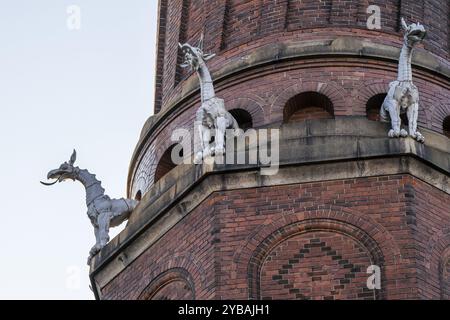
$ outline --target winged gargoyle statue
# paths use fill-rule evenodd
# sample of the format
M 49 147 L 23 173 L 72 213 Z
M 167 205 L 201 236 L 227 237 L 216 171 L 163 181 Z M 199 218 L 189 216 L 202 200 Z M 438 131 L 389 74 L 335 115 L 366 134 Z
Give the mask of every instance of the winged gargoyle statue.
M 97 180 L 95 175 L 86 170 L 74 166 L 76 159 L 76 151 L 74 150 L 69 162 L 64 162 L 58 169 L 52 170 L 47 174 L 47 179 L 56 179 L 51 183 L 40 182 L 46 186 L 50 186 L 68 179 L 77 180 L 84 185 L 86 192 L 87 215 L 90 219 L 93 226 L 96 239 L 96 244 L 91 248 L 88 260 L 89 265 L 93 256 L 99 252 L 109 241 L 109 231 L 110 227 L 114 227 L 119 225 L 123 222 L 128 219 L 131 213 L 137 205 L 139 201 L 128 199 L 111 199 L 109 196 L 105 195 L 105 191 L 101 185 L 101 181 Z
M 197 73 L 200 82 L 201 92 L 201 105 L 196 114 L 196 120 L 200 136 L 202 150 L 196 154 L 194 162 L 199 164 L 201 160 L 212 155 L 222 155 L 225 151 L 225 139 L 226 129 L 234 129 L 234 134 L 239 135 L 239 126 L 236 120 L 225 108 L 224 100 L 216 96 L 211 75 L 207 66 L 206 62 L 213 58 L 216 54 L 205 54 L 203 51 L 203 34 L 198 47 L 194 47 L 188 44 L 178 44 L 184 54 L 185 60 L 181 66 L 185 68 L 189 68 Z M 215 138 L 213 147 L 210 145 L 211 139 L 211 130 L 215 130 Z
M 408 25 L 402 17 L 401 21 L 404 32 L 404 43 L 401 51 L 398 68 L 398 77 L 396 81 L 389 84 L 389 91 L 385 100 L 381 108 L 380 117 L 382 121 L 388 122 L 390 117 L 392 128 L 389 132 L 389 137 L 394 138 L 410 136 L 418 141 L 423 143 L 425 139 L 421 133 L 417 131 L 417 126 L 419 107 L 419 93 L 418 89 L 413 83 L 411 61 L 412 63 L 412 53 L 415 45 L 423 41 L 426 35 L 426 30 L 420 23 Z M 401 128 L 401 114 L 406 113 L 408 120 L 409 133 L 405 130 Z

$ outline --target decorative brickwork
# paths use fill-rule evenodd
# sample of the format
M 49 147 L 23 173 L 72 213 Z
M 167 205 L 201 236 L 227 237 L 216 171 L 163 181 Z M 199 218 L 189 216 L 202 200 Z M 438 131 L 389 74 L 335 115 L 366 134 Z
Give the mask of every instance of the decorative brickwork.
M 181 267 L 188 272 L 197 299 L 299 298 L 318 299 L 394 299 L 439 298 L 447 293 L 448 277 L 443 268 L 447 265 L 443 253 L 450 245 L 448 224 L 450 213 L 448 209 L 449 195 L 408 175 L 398 175 L 271 187 L 220 192 L 213 194 L 127 267 L 101 291 L 105 299 L 136 298 L 149 292 L 146 288 L 168 270 Z M 374 292 L 365 290 L 366 270 L 372 264 L 382 267 L 382 289 Z
M 404 16 L 407 20 L 424 22 L 429 32 L 429 36 L 424 45 L 426 49 L 447 59 L 450 51 L 449 32 L 450 14 L 450 5 L 446 1 L 432 0 L 418 2 L 414 0 L 330 0 L 320 1 L 308 0 L 304 1 L 284 0 L 275 1 L 261 0 L 247 0 L 243 1 L 227 0 L 202 1 L 198 0 L 161 0 L 161 17 L 164 18 L 168 14 L 169 19 L 164 19 L 164 23 L 160 23 L 160 38 L 158 50 L 158 61 L 161 61 L 164 52 L 166 68 L 157 70 L 157 80 L 156 97 L 162 96 L 162 103 L 158 103 L 157 112 L 167 102 L 181 79 L 186 76 L 180 69 L 174 70 L 179 54 L 176 44 L 181 39 L 194 43 L 200 38 L 200 32 L 205 32 L 205 49 L 221 55 L 225 58 L 237 54 L 242 58 L 246 54 L 243 46 L 255 45 L 260 46 L 286 37 L 292 40 L 320 39 L 324 36 L 320 34 L 320 29 L 331 28 L 326 34 L 335 33 L 351 34 L 343 28 L 351 28 L 355 36 L 367 36 L 376 39 L 381 32 L 388 42 L 392 42 L 387 39 L 393 35 L 397 36 L 400 29 L 400 16 Z M 369 15 L 366 11 L 369 5 L 378 5 L 381 10 L 381 30 L 367 33 L 367 19 Z

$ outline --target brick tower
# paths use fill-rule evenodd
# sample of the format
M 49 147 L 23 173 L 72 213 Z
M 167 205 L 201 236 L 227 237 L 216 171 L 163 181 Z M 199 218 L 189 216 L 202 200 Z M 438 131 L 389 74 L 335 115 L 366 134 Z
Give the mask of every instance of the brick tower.
M 450 299 L 450 5 L 448 1 L 434 0 L 160 0 L 154 115 L 145 124 L 130 164 L 127 196 L 141 200 L 124 231 L 110 242 L 91 263 L 91 280 L 98 299 Z M 197 43 L 204 33 L 204 52 L 217 54 L 208 63 L 217 93 L 242 128 L 276 128 L 280 130 L 280 168 L 276 175 L 262 176 L 259 165 L 175 165 L 170 157 L 174 144 L 170 136 L 176 128 L 194 129 L 195 114 L 200 105 L 200 88 L 196 75 L 180 67 L 184 57 L 177 43 Z M 409 23 L 420 21 L 428 31 L 426 39 L 415 48 L 412 60 L 414 83 L 420 91 L 419 127 L 426 140 L 424 145 L 411 138 L 388 138 L 390 124 L 379 121 L 379 111 L 391 82 L 396 79 L 400 52 L 403 43 L 401 16 Z M 367 268 L 373 265 L 380 267 L 381 288 L 372 290 L 367 287 Z M 368 18 L 379 13 L 381 28 L 368 28 Z

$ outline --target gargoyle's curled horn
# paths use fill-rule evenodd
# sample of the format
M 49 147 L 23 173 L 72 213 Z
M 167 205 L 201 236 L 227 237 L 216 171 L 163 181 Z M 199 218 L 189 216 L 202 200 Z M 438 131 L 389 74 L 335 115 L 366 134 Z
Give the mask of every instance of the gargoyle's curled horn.
M 76 152 L 76 150 L 74 149 L 70 159 L 69 164 L 72 165 L 75 163 L 77 155 Z

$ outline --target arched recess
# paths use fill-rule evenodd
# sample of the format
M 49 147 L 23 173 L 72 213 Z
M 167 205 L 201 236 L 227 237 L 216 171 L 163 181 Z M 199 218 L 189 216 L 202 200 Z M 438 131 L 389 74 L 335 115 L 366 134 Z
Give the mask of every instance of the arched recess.
M 240 128 L 244 131 L 245 131 L 253 127 L 253 120 L 251 115 L 248 111 L 243 109 L 238 108 L 236 109 L 229 110 L 230 114 L 235 118 Z
M 440 104 L 436 106 L 433 111 L 432 118 L 432 129 L 448 136 L 446 132 L 449 128 L 450 124 L 449 125 L 450 111 L 450 105 L 446 105 L 439 103 Z
M 449 138 L 450 138 L 450 116 L 448 116 L 444 119 L 442 127 L 443 133 L 443 134 Z
M 135 198 L 134 196 L 135 200 L 140 201 L 141 201 L 142 197 L 142 191 L 140 190 L 139 189 L 136 193 Z
M 443 300 L 450 300 L 450 246 L 446 248 L 446 249 L 442 255 L 442 256 L 439 267 L 439 274 L 440 286 L 441 294 L 440 299 Z
M 286 104 L 283 113 L 283 122 L 286 123 L 298 122 L 310 119 L 334 119 L 334 109 L 333 104 L 327 96 L 316 92 L 303 92 L 289 99 Z
M 375 80 L 377 81 L 367 81 L 363 82 L 360 86 L 353 90 L 353 115 L 360 116 L 368 116 L 367 110 L 369 102 L 373 97 L 378 97 L 377 100 L 373 100 L 371 105 L 374 113 L 377 105 L 378 105 L 378 112 L 380 111 L 381 105 L 383 101 L 380 101 L 381 94 L 382 95 L 386 96 L 387 91 L 389 88 L 389 81 Z
M 188 271 L 182 268 L 173 268 L 162 273 L 155 278 L 150 283 L 141 293 L 138 298 L 138 300 L 195 300 L 195 289 L 194 282 Z
M 387 95 L 386 93 L 381 93 L 372 97 L 367 101 L 366 108 L 366 115 L 369 120 L 376 121 L 380 121 L 380 114 L 381 106 L 382 106 Z M 406 111 L 403 111 L 400 115 L 402 123 L 403 126 L 407 126 L 409 122 Z M 389 117 L 389 113 L 387 113 L 388 119 Z
M 345 89 L 333 82 L 326 83 L 318 82 L 301 82 L 289 86 L 276 97 L 271 105 L 270 120 L 271 123 L 282 123 L 284 119 L 284 112 L 287 104 L 290 99 L 303 93 L 314 92 L 327 97 L 331 101 L 334 111 L 333 116 L 348 114 L 346 99 L 344 95 Z
M 366 108 L 366 115 L 369 120 L 376 121 L 380 121 L 380 113 L 381 107 L 385 99 L 387 94 L 385 93 L 381 93 L 373 96 L 367 101 Z
M 177 164 L 173 161 L 172 156 L 172 152 L 176 146 L 178 146 L 179 145 L 175 144 L 171 146 L 163 153 L 156 167 L 155 172 L 154 179 L 154 183 L 156 183 L 163 177 L 177 166 Z M 182 158 L 184 156 L 182 148 L 178 156 Z
M 367 279 L 367 268 L 372 265 L 376 265 L 383 269 L 384 263 L 384 257 L 376 242 L 368 237 L 361 236 L 361 231 L 351 225 L 342 224 L 325 218 L 324 220 L 312 220 L 307 223 L 300 222 L 285 226 L 278 230 L 257 248 L 249 264 L 248 272 L 260 281 L 249 281 L 250 299 L 279 299 L 283 296 L 292 299 L 314 299 L 320 297 L 334 299 L 379 299 L 382 292 L 370 290 L 366 287 Z M 317 284 L 321 290 L 314 289 Z M 308 226 L 311 222 L 315 226 Z M 276 274 L 272 275 L 274 270 Z
M 231 113 L 235 112 L 235 110 L 241 110 L 246 112 L 251 118 L 253 128 L 257 128 L 265 124 L 265 120 L 264 111 L 261 104 L 262 104 L 261 98 L 256 96 L 257 97 L 244 97 L 234 98 L 228 99 L 230 98 L 225 98 L 225 105 L 227 110 Z M 239 113 L 237 116 L 239 117 Z
M 328 232 L 345 237 L 356 244 L 366 252 L 372 263 L 381 267 L 382 277 L 382 289 L 371 298 L 382 299 L 389 298 L 390 289 L 393 293 L 392 279 L 396 279 L 402 260 L 400 250 L 391 234 L 381 225 L 367 216 L 362 217 L 348 211 L 348 209 L 333 206 L 328 209 L 305 211 L 283 215 L 275 221 L 268 221 L 258 227 L 248 236 L 246 244 L 237 250 L 233 258 L 233 270 L 239 270 L 247 268 L 248 282 L 248 299 L 261 299 L 261 269 L 265 261 L 270 258 L 269 254 L 275 249 L 293 237 L 300 235 L 309 235 L 321 232 Z M 297 256 L 290 259 L 286 265 L 306 257 Z M 349 261 L 355 265 L 351 268 L 361 268 L 354 272 L 364 272 L 363 268 Z M 328 252 L 329 245 L 319 246 Z M 283 285 L 289 286 L 293 284 L 283 281 Z M 341 261 L 340 256 L 334 258 Z M 278 281 L 288 279 L 275 279 Z M 299 251 L 294 254 L 301 254 Z M 297 264 L 301 266 L 301 261 Z M 276 271 L 274 275 L 279 275 Z M 289 289 L 297 289 L 293 287 Z

